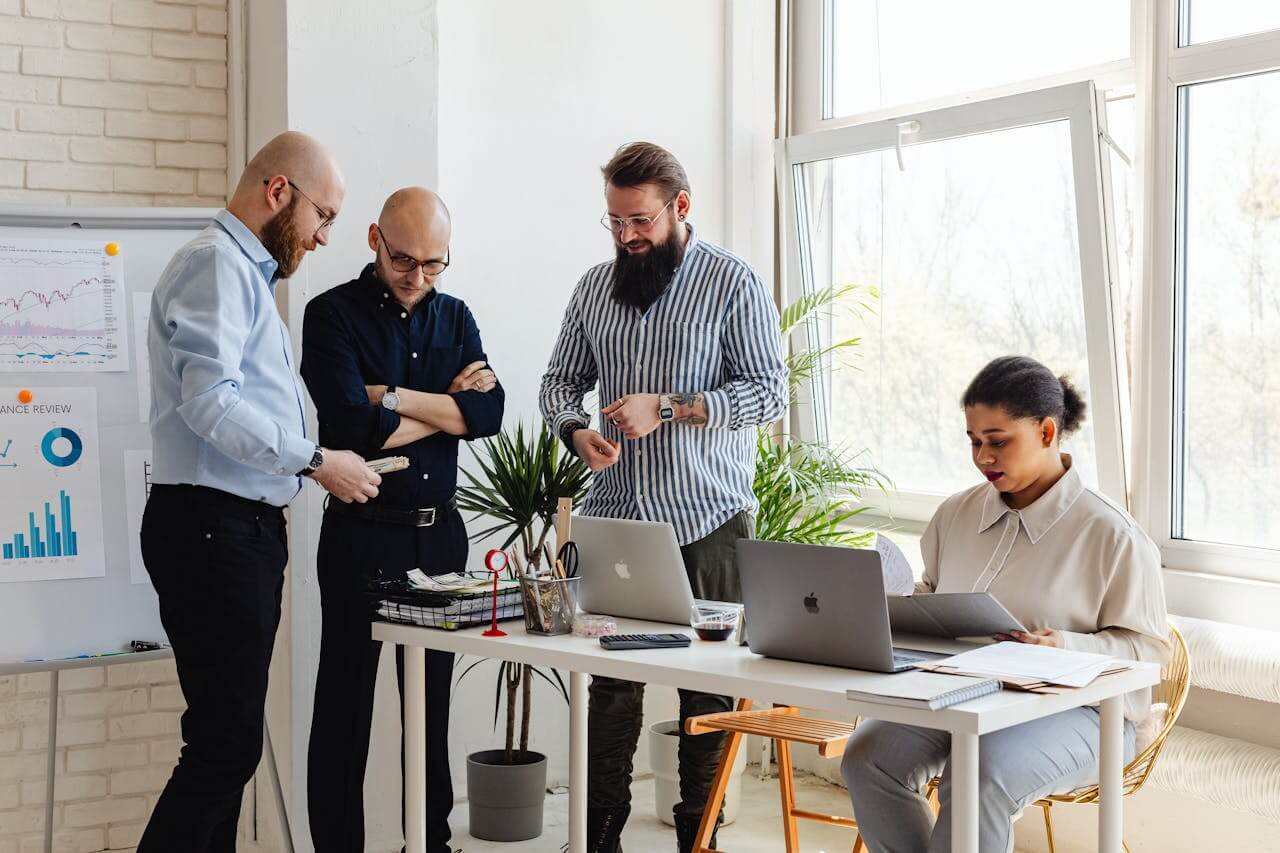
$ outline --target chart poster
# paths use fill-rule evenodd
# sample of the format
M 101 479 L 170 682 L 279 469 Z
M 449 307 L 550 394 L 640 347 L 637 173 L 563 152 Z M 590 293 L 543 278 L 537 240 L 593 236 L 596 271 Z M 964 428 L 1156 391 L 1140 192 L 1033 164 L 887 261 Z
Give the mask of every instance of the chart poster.
M 117 372 L 129 370 L 123 256 L 120 245 L 99 240 L 64 240 L 8 237 L 0 239 L 0 372 Z
M 98 427 L 95 389 L 89 388 L 0 387 L 0 509 L 0 582 L 33 581 L 105 576 Z
M 131 580 L 133 584 L 151 583 L 142 558 L 140 534 L 145 507 L 151 488 L 152 454 L 151 450 L 126 450 L 124 454 L 125 488 L 130 558 Z
M 133 313 L 134 339 L 136 351 L 138 399 L 139 405 L 139 418 L 141 422 L 148 423 L 150 418 L 151 398 L 151 382 L 148 343 L 148 331 L 150 319 L 150 304 L 152 296 L 151 292 L 133 293 Z

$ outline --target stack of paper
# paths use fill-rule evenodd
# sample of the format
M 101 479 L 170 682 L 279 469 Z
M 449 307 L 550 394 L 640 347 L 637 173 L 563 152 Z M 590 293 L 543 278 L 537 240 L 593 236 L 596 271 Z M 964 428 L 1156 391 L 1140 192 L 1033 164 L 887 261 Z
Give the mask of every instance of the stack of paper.
M 943 659 L 919 663 L 915 666 L 929 671 L 999 678 L 1005 685 L 1035 692 L 1054 692 L 1086 686 L 1101 675 L 1124 670 L 1127 666 L 1109 656 L 1014 642 L 1003 642 L 982 647 Z
M 910 672 L 884 675 L 867 675 L 862 678 L 860 689 L 850 689 L 846 691 L 848 699 L 900 706 L 925 708 L 936 710 L 1000 691 L 1000 680 L 972 678 L 962 676 L 937 674 L 930 672 Z
M 441 594 L 450 595 L 483 592 L 492 589 L 492 578 L 488 576 L 474 576 L 456 572 L 430 576 L 415 568 L 407 573 L 408 584 L 411 588 Z

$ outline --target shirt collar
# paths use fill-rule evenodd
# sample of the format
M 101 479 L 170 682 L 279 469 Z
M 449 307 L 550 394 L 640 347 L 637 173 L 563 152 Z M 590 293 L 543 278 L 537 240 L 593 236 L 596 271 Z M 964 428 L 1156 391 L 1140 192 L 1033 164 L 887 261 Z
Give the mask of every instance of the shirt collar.
M 1003 500 L 1000 491 L 992 484 L 987 484 L 978 532 L 984 532 L 1010 513 L 1017 514 L 1031 542 L 1035 544 L 1062 518 L 1084 491 L 1084 486 L 1079 474 L 1074 468 L 1070 454 L 1062 453 L 1061 457 L 1066 469 L 1065 473 L 1048 491 L 1029 506 L 1020 511 L 1011 509 Z
M 680 265 L 675 272 L 678 273 L 684 267 L 686 262 L 700 245 L 696 232 L 692 222 L 685 222 L 688 232 L 688 238 Z
M 359 279 L 362 283 L 362 291 L 371 299 L 378 303 L 379 307 L 394 308 L 397 313 L 406 310 L 392 296 L 388 287 L 376 274 L 376 263 L 369 263 L 362 269 Z M 433 287 L 423 299 L 415 306 L 414 313 L 431 303 L 438 293 L 438 287 Z
M 232 238 L 239 246 L 246 257 L 259 268 L 265 280 L 270 284 L 275 283 L 278 264 L 256 235 L 240 220 L 227 209 L 221 209 L 213 218 Z

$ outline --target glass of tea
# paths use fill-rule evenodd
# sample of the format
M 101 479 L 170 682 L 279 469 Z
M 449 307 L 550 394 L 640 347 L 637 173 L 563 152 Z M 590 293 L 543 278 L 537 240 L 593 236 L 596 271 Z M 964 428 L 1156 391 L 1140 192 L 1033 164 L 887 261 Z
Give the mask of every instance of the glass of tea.
M 730 638 L 737 628 L 740 616 L 740 608 L 731 607 L 709 603 L 694 605 L 691 609 L 691 625 L 700 639 L 707 641 L 721 641 Z

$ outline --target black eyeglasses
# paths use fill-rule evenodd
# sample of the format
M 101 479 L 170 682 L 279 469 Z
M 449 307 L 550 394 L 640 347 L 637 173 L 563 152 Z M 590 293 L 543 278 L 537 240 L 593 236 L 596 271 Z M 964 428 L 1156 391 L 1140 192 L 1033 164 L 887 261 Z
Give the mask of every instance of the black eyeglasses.
M 433 259 L 420 261 L 413 257 L 396 251 L 387 242 L 380 226 L 376 226 L 380 241 L 386 250 L 392 269 L 401 273 L 408 273 L 420 267 L 424 275 L 429 277 L 441 274 L 450 264 L 449 254 L 443 259 Z
M 319 205 L 315 202 L 299 187 L 290 179 L 286 177 L 287 184 L 294 190 L 300 194 L 306 201 L 312 205 L 320 219 L 320 224 L 314 233 L 318 234 L 322 231 L 329 229 L 336 219 L 336 214 L 329 214 Z M 262 181 L 264 185 L 270 185 L 270 179 Z

